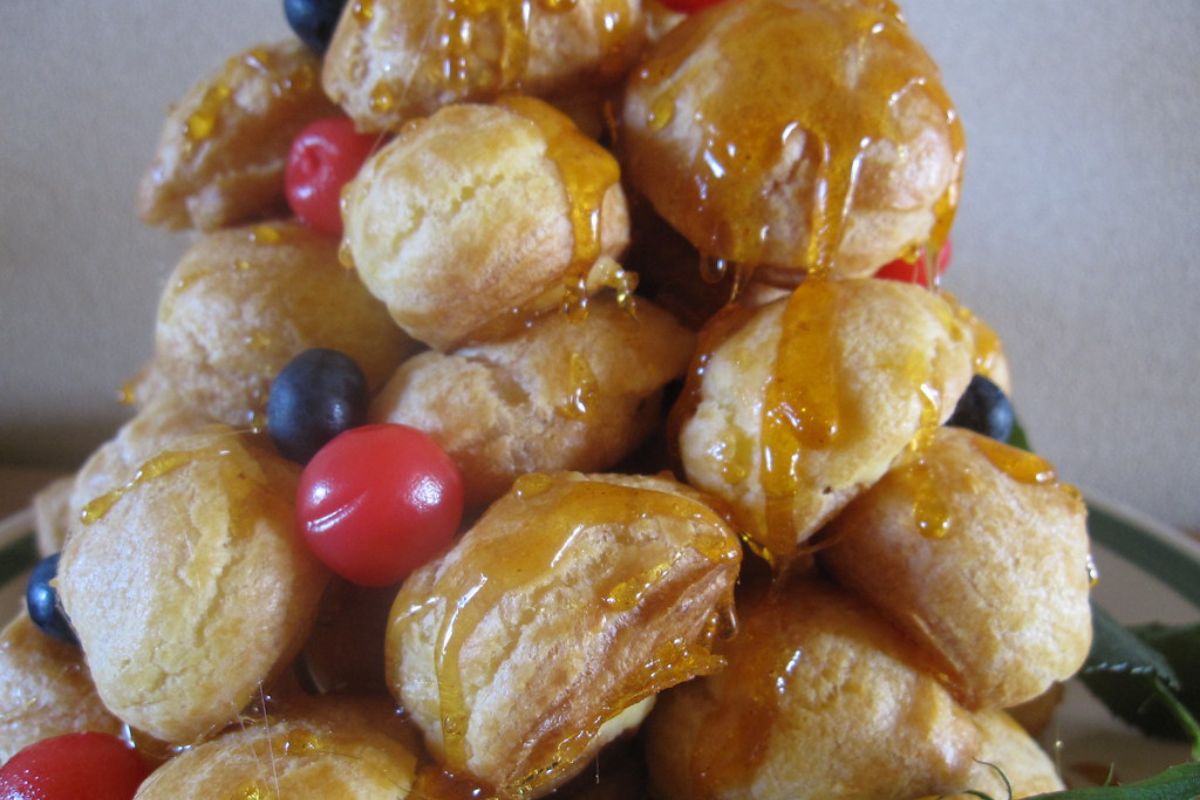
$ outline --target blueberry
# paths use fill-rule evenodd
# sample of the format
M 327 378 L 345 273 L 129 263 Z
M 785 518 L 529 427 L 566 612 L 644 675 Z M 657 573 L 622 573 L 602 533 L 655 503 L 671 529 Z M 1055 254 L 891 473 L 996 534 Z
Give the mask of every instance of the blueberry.
M 946 424 L 952 426 L 965 428 L 1006 443 L 1012 432 L 1014 421 L 1014 411 L 1011 403 L 1005 394 L 995 383 L 980 375 L 975 375 Z
M 290 361 L 276 377 L 271 386 L 267 407 L 267 430 L 281 454 L 292 461 L 304 464 L 327 442 L 342 432 L 365 423 L 368 397 L 365 378 L 360 368 L 351 358 L 338 351 L 318 348 L 305 351 Z
M 79 642 L 63 610 L 58 593 L 52 583 L 58 572 L 60 553 L 56 553 L 44 559 L 35 566 L 30 575 L 26 590 L 26 604 L 30 618 L 42 631 L 60 640 L 77 646 Z
M 289 24 L 298 37 L 311 49 L 319 55 L 323 55 L 328 47 L 346 0 L 284 0 L 284 10 Z

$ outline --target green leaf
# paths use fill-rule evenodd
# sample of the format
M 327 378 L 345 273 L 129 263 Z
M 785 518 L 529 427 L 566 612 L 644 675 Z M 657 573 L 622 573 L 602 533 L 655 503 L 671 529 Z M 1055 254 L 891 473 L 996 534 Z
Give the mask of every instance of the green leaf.
M 1190 763 L 1169 768 L 1159 775 L 1134 784 L 1068 790 L 1032 796 L 1029 800 L 1196 800 L 1200 795 L 1200 763 Z
M 1007 442 L 1011 446 L 1027 451 L 1032 452 L 1032 448 L 1029 443 L 1027 435 L 1019 420 L 1014 417 L 1013 427 Z
M 1183 739 L 1191 742 L 1194 758 L 1200 759 L 1200 725 L 1179 693 L 1182 683 L 1170 660 L 1161 652 L 1118 623 L 1114 618 L 1093 602 L 1093 642 L 1091 651 L 1079 677 L 1088 689 L 1116 716 L 1149 734 Z M 1190 657 L 1194 642 L 1169 629 L 1159 626 L 1150 631 L 1152 637 L 1168 643 L 1181 659 Z M 1197 669 L 1196 664 L 1186 664 L 1189 676 Z
M 1180 684 L 1179 678 L 1164 655 L 1124 627 L 1092 600 L 1093 639 L 1092 646 L 1081 673 L 1084 678 L 1094 674 L 1129 676 L 1141 678 L 1158 678 L 1171 688 L 1178 688 Z
M 1151 624 L 1131 628 L 1132 632 L 1146 644 L 1162 654 L 1178 676 L 1181 686 L 1176 694 L 1179 701 L 1194 714 L 1200 713 L 1200 624 L 1177 626 Z M 1176 717 L 1158 704 L 1152 704 L 1143 711 L 1143 724 L 1138 726 L 1150 734 L 1178 738 L 1192 738 L 1181 727 Z

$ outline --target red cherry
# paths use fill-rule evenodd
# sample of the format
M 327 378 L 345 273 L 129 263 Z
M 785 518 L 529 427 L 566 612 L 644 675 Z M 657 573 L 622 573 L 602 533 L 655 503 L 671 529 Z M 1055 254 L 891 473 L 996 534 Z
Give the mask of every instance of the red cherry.
M 878 270 L 874 277 L 885 279 L 914 283 L 924 287 L 928 287 L 928 280 L 926 268 L 924 264 L 924 249 L 922 248 L 915 262 L 898 259 L 888 263 Z M 952 247 L 951 242 L 948 238 L 939 251 L 935 264 L 936 273 L 939 277 L 946 271 L 952 256 Z
M 316 120 L 299 133 L 293 141 L 285 170 L 285 191 L 291 210 L 305 223 L 316 231 L 340 237 L 343 228 L 340 210 L 340 194 L 343 186 L 354 178 L 379 141 L 379 135 L 356 133 L 352 120 L 342 117 Z
M 721 1 L 722 0 L 660 0 L 662 4 L 671 10 L 681 13 L 688 14 L 696 13 Z
M 382 424 L 354 428 L 335 437 L 314 455 L 301 474 L 296 510 L 298 525 L 309 547 L 332 571 L 353 582 L 367 586 L 382 586 L 395 583 L 435 556 L 451 542 L 461 520 L 463 507 L 463 485 L 456 465 L 431 437 L 419 430 L 404 425 Z
M 19 751 L 0 770 L 0 800 L 131 800 L 142 782 L 150 772 L 137 753 L 123 741 L 111 735 L 94 732 L 85 732 L 64 735 L 42 740 Z

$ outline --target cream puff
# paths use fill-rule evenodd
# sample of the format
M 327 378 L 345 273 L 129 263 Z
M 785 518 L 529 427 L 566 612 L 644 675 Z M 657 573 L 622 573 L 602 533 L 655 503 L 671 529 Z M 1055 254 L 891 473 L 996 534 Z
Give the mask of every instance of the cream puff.
M 393 130 L 409 119 L 433 113 L 442 106 L 461 101 L 487 101 L 507 92 L 519 91 L 539 96 L 560 95 L 619 82 L 638 56 L 646 35 L 641 0 L 579 0 L 530 3 L 512 0 L 483 4 L 449 0 L 363 0 L 346 5 L 325 58 L 322 79 L 326 91 L 363 130 Z
M 685 19 L 651 47 L 628 82 L 622 113 L 621 146 L 631 183 L 652 201 L 657 211 L 707 256 L 763 268 L 762 277 L 792 286 L 809 271 L 836 277 L 865 277 L 896 257 L 911 257 L 930 241 L 935 249 L 944 239 L 955 210 L 962 175 L 963 137 L 959 118 L 941 83 L 937 67 L 912 36 L 895 6 L 846 0 L 749 0 L 719 4 Z
M 388 307 L 393 319 L 413 337 L 443 352 L 467 342 L 503 338 L 534 316 L 594 294 L 606 283 L 622 288 L 623 275 L 615 263 L 629 241 L 629 222 L 616 159 L 575 127 L 569 118 L 539 100 L 511 95 L 493 106 L 454 105 L 405 126 L 393 141 L 370 158 L 344 192 L 345 243 L 365 286 Z
M 357 363 L 374 392 L 415 347 L 353 273 L 338 262 L 336 242 L 295 223 L 274 223 L 220 231 L 200 238 L 184 256 L 168 280 L 159 305 L 155 337 L 154 369 L 162 374 L 182 401 L 213 418 L 235 427 L 260 423 L 272 379 L 292 358 L 307 349 L 321 347 L 342 351 Z
M 319 83 L 320 61 L 298 41 L 288 40 L 276 44 L 260 45 L 230 58 L 219 72 L 197 84 L 168 114 L 156 155 L 139 188 L 136 207 L 144 223 L 175 228 L 191 227 L 207 231 L 278 215 L 286 209 L 283 172 L 294 136 L 311 121 L 336 114 L 336 107 L 324 96 Z
M 387 638 L 387 670 L 392 692 L 424 734 L 426 745 L 450 773 L 471 775 L 506 797 L 539 797 L 577 774 L 608 740 L 641 721 L 657 692 L 722 666 L 709 650 L 718 620 L 729 610 L 742 551 L 735 535 L 695 492 L 666 478 L 539 472 L 523 478 L 476 523 L 445 556 L 409 576 L 395 602 Z
M 927 670 L 921 651 L 861 600 L 821 582 L 795 581 L 738 602 L 739 633 L 720 650 L 729 663 L 724 670 L 664 693 L 646 725 L 646 753 L 655 796 L 669 800 L 903 800 L 962 787 L 980 750 L 980 735 L 971 718 Z
M 297 469 L 251 438 L 219 425 L 201 431 L 144 462 L 130 481 L 89 504 L 89 519 L 72 535 L 62 555 L 58 576 L 60 598 L 78 636 L 101 699 L 120 719 L 164 741 L 190 744 L 214 734 L 237 717 L 267 681 L 289 663 L 307 637 L 328 575 L 295 535 L 293 514 Z
M 404 363 L 371 405 L 371 421 L 401 423 L 417 427 L 433 436 L 454 460 L 462 474 L 468 506 L 483 507 L 505 493 L 519 476 L 528 472 L 562 470 L 597 471 L 610 468 L 635 448 L 662 419 L 660 392 L 666 383 L 684 372 L 692 351 L 693 335 L 648 301 L 639 300 L 634 314 L 620 307 L 613 298 L 603 297 L 589 303 L 584 315 L 549 314 L 506 340 L 470 346 L 445 354 L 429 351 Z
M 1091 645 L 1086 508 L 1076 489 L 1057 481 L 1052 466 L 1035 455 L 961 428 L 942 428 L 924 448 L 909 454 L 876 484 L 854 500 L 827 528 L 828 546 L 818 553 L 819 562 L 841 583 L 870 601 L 900 628 L 934 652 L 961 702 L 973 709 L 1008 707 L 1030 700 L 1079 670 Z
M 751 309 L 731 310 L 702 330 L 700 354 L 676 411 L 680 455 L 688 482 L 729 502 L 754 546 L 780 569 L 793 561 L 801 545 L 855 496 L 878 480 L 919 434 L 931 432 L 951 414 L 972 373 L 973 339 L 942 298 L 915 285 L 863 278 L 843 281 L 806 281 L 786 298 Z

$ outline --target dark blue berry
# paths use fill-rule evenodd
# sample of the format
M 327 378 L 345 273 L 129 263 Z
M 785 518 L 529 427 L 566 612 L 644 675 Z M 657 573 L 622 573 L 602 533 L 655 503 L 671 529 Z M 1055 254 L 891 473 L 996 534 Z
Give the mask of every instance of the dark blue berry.
M 975 375 L 956 406 L 946 425 L 965 428 L 1006 443 L 1012 433 L 1014 422 L 1014 411 L 1011 403 L 1005 394 L 995 383 L 980 375 Z
M 319 55 L 323 55 L 328 47 L 346 0 L 284 0 L 284 10 L 289 24 L 298 37 L 310 48 Z
M 281 454 L 292 461 L 304 464 L 325 444 L 340 433 L 365 423 L 368 398 L 365 377 L 356 363 L 342 352 L 326 349 L 310 349 L 295 357 L 276 377 L 271 386 L 267 407 L 267 430 Z
M 63 610 L 58 593 L 52 583 L 57 574 L 60 554 L 56 553 L 44 559 L 35 566 L 30 575 L 26 590 L 26 602 L 29 616 L 42 631 L 60 640 L 77 646 L 79 642 Z

